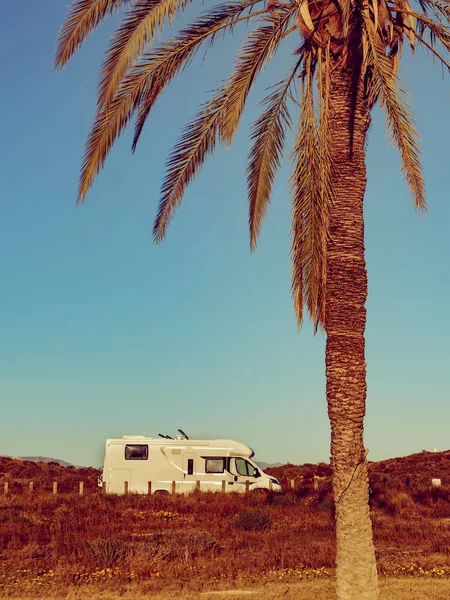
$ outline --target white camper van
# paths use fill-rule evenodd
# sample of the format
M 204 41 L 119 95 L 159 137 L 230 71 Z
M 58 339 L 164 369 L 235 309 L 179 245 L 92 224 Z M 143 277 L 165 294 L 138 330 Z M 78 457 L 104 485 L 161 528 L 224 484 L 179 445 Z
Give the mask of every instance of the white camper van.
M 262 471 L 252 460 L 254 453 L 247 445 L 231 440 L 222 439 L 212 440 L 190 440 L 185 433 L 180 430 L 180 434 L 173 438 L 159 434 L 161 438 L 149 438 L 139 435 L 126 435 L 120 439 L 107 439 L 103 471 L 100 484 L 106 493 L 152 493 L 165 492 L 188 493 L 196 489 L 208 491 L 242 492 L 247 490 L 266 489 L 281 490 L 278 480 Z

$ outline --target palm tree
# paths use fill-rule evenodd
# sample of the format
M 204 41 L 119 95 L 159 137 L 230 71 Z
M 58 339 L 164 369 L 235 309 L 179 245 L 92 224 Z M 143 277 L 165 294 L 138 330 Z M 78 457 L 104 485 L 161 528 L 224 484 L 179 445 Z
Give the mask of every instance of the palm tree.
M 415 44 L 420 44 L 449 69 L 443 54 L 450 49 L 449 6 L 447 0 L 418 0 L 412 7 L 408 0 L 237 0 L 212 7 L 174 37 L 153 47 L 154 37 L 191 3 L 186 0 L 75 0 L 59 35 L 55 66 L 62 69 L 90 33 L 111 13 L 123 9 L 124 15 L 109 44 L 99 79 L 97 112 L 87 142 L 81 173 L 78 201 L 82 202 L 117 138 L 135 115 L 134 150 L 153 105 L 171 80 L 190 62 L 201 47 L 208 49 L 220 33 L 231 33 L 241 22 L 251 26 L 232 73 L 185 128 L 168 161 L 154 233 L 155 241 L 161 241 L 187 186 L 218 142 L 228 145 L 232 142 L 249 92 L 256 78 L 287 36 L 298 36 L 298 49 L 285 77 L 271 88 L 263 102 L 263 110 L 253 127 L 248 169 L 250 247 L 254 249 L 270 199 L 272 186 L 284 150 L 286 129 L 293 126 L 296 135 L 292 155 L 292 293 L 299 327 L 305 307 L 316 328 L 326 330 L 326 389 L 331 432 L 331 458 L 336 519 L 337 552 L 336 561 L 338 599 L 372 600 L 378 597 L 377 574 L 368 501 L 368 472 L 363 437 L 366 391 L 365 339 L 367 280 L 364 252 L 363 202 L 366 184 L 365 145 L 372 109 L 378 101 L 384 107 L 389 130 L 401 154 L 402 169 L 418 211 L 425 211 L 425 195 L 419 155 L 419 140 L 409 107 L 405 87 L 397 71 L 404 41 L 414 53 Z M 299 124 L 292 126 L 293 113 L 299 107 Z

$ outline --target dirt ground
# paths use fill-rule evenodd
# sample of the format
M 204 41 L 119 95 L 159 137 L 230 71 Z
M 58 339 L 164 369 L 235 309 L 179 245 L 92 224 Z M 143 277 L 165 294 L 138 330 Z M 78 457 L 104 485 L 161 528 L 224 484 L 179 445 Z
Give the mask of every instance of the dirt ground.
M 128 592 L 120 596 L 120 600 L 146 600 L 150 598 L 154 600 L 250 600 L 254 598 L 258 600 L 334 600 L 336 597 L 332 581 L 311 581 L 295 584 L 273 584 L 260 588 L 235 590 L 192 592 L 177 591 L 144 596 L 137 593 Z M 448 600 L 450 596 L 450 579 L 436 579 L 416 578 L 394 579 L 380 579 L 380 600 Z M 94 597 L 86 594 L 86 590 L 78 590 L 66 595 L 67 600 L 87 600 Z M 96 593 L 95 600 L 119 600 L 119 596 L 109 593 Z M 56 600 L 53 598 L 40 598 L 40 600 Z M 36 600 L 29 598 L 21 598 L 16 600 Z

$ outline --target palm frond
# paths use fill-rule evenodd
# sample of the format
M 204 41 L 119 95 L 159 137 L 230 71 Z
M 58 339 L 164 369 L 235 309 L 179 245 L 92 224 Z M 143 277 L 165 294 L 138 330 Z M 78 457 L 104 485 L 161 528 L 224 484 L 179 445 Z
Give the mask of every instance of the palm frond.
M 450 72 L 450 63 L 437 51 L 432 43 L 428 43 L 416 30 L 414 34 L 418 41 L 435 57 L 440 61 L 443 66 L 445 66 Z
M 65 21 L 58 35 L 57 44 L 57 49 L 54 64 L 55 69 L 62 69 L 89 35 L 101 24 L 105 17 L 109 16 L 124 5 L 132 0 L 76 0 L 72 4 Z
M 209 154 L 215 151 L 219 123 L 225 97 L 225 93 L 222 87 L 211 100 L 204 105 L 196 117 L 186 126 L 169 159 L 167 165 L 168 169 L 162 186 L 160 202 L 157 217 L 154 224 L 153 235 L 156 242 L 162 241 L 176 209 L 180 203 L 186 187 L 196 175 Z
M 317 305 L 317 313 L 311 312 L 316 332 L 319 325 L 324 326 L 325 322 L 327 267 L 327 247 L 330 217 L 333 198 L 333 187 L 332 182 L 333 168 L 331 131 L 329 119 L 330 105 L 331 63 L 330 40 L 324 48 L 318 48 L 318 72 L 317 77 L 319 84 L 319 100 L 320 104 L 317 143 L 319 160 L 318 171 L 318 195 L 317 232 L 316 236 L 318 256 Z
M 260 0 L 246 0 L 246 1 L 221 5 L 213 9 L 175 37 L 144 57 L 144 60 L 131 70 L 124 78 L 117 93 L 109 104 L 103 107 L 98 107 L 94 122 L 87 141 L 80 179 L 78 200 L 82 202 L 117 138 L 121 133 L 138 107 L 140 107 L 138 122 L 142 130 L 143 122 L 139 123 L 142 114 L 148 112 L 166 85 L 193 57 L 204 41 L 225 29 L 231 29 L 237 23 L 256 15 L 256 12 L 243 16 L 239 16 Z
M 306 280 L 310 274 L 310 269 L 311 247 L 306 230 L 308 226 L 311 208 L 314 203 L 315 182 L 318 168 L 317 148 L 313 93 L 311 77 L 309 72 L 302 82 L 300 124 L 296 138 L 294 149 L 296 160 L 291 180 L 292 186 L 292 245 L 291 249 L 292 271 L 291 290 L 299 329 L 303 319 L 303 308 L 305 301 L 304 290 L 308 288 Z M 306 56 L 305 60 L 304 71 L 311 70 L 311 56 Z
M 200 19 L 190 28 L 181 33 L 175 38 L 148 55 L 150 69 L 156 65 L 151 76 L 151 84 L 147 85 L 146 92 L 142 98 L 136 120 L 132 147 L 134 152 L 148 116 L 156 101 L 166 87 L 177 73 L 188 65 L 196 53 L 201 44 L 205 41 L 209 42 L 208 50 L 212 45 L 218 32 L 230 31 L 240 22 L 264 14 L 265 10 L 251 12 L 247 15 L 241 16 L 247 9 L 251 10 L 254 5 L 261 0 L 248 0 L 234 5 L 221 5 L 225 12 L 217 11 L 220 17 L 218 26 L 215 19 L 209 20 L 204 18 Z M 229 6 L 234 7 L 231 16 L 228 10 Z
M 342 26 L 343 29 L 342 34 L 345 40 L 347 37 L 350 30 L 351 23 L 352 5 L 353 4 L 352 0 L 339 0 L 337 4 L 341 14 Z
M 102 106 L 110 102 L 117 92 L 121 81 L 127 69 L 140 58 L 145 48 L 152 43 L 155 35 L 161 31 L 166 21 L 171 22 L 174 15 L 183 10 L 190 0 L 137 0 L 130 10 L 124 16 L 123 22 L 112 37 L 101 71 L 98 98 L 98 105 Z
M 415 27 L 405 24 L 405 29 L 422 44 L 446 67 L 450 68 L 449 63 L 440 53 L 436 48 L 436 40 L 439 40 L 447 51 L 450 51 L 450 29 L 448 24 L 444 24 L 439 22 L 434 19 L 428 17 L 424 14 L 409 10 L 397 8 L 397 12 L 414 19 L 416 24 Z M 428 32 L 430 40 L 429 42 L 423 37 L 425 32 Z
M 414 53 L 415 47 L 415 39 L 414 35 L 415 27 L 415 18 L 411 11 L 411 7 L 408 0 L 400 0 L 399 2 L 402 10 L 397 11 L 399 16 L 400 14 L 404 22 L 403 27 L 405 34 L 408 39 L 410 44 L 411 52 Z
M 280 166 L 280 159 L 283 153 L 285 138 L 285 129 L 292 125 L 287 103 L 291 87 L 303 59 L 302 56 L 286 78 L 275 86 L 273 91 L 263 102 L 266 107 L 264 111 L 253 126 L 251 137 L 253 144 L 250 150 L 247 181 L 249 202 L 249 216 L 250 246 L 252 250 L 256 247 L 257 241 L 271 196 L 272 186 L 276 173 Z
M 386 52 L 383 44 L 371 21 L 365 18 L 365 25 L 373 66 L 373 78 L 379 84 L 381 102 L 385 107 L 388 125 L 391 135 L 397 146 L 401 156 L 402 170 L 411 192 L 416 210 L 426 210 L 425 190 L 420 157 L 420 149 L 419 136 L 415 128 L 412 114 L 408 103 L 406 90 L 403 81 L 397 76 L 392 78 L 392 62 Z
M 296 5 L 290 5 L 286 7 L 278 7 L 268 14 L 263 25 L 250 33 L 247 38 L 242 53 L 237 57 L 236 66 L 227 86 L 227 94 L 225 114 L 220 130 L 221 140 L 230 145 L 238 126 L 248 94 L 257 76 L 270 59 L 285 35 L 290 22 L 296 10 Z
M 426 14 L 428 9 L 433 13 L 438 20 L 446 24 L 450 23 L 450 6 L 447 1 L 437 0 L 419 0 L 419 3 L 424 13 Z
M 321 36 L 317 33 L 319 28 L 320 20 L 320 16 L 313 19 L 311 15 L 308 0 L 299 0 L 297 4 L 296 17 L 296 25 L 298 30 L 305 41 L 306 42 L 314 41 L 315 43 L 320 45 L 322 43 Z
M 295 163 L 292 179 L 292 216 L 293 220 L 291 256 L 292 260 L 292 294 L 299 327 L 301 326 L 304 305 L 306 305 L 316 328 L 324 323 L 326 268 L 326 247 L 328 231 L 328 214 L 329 210 L 326 206 L 327 198 L 321 195 L 322 187 L 319 183 L 321 176 L 321 143 L 317 129 L 315 114 L 313 83 L 313 63 L 310 55 L 304 62 L 305 69 L 302 89 L 300 125 L 294 149 Z

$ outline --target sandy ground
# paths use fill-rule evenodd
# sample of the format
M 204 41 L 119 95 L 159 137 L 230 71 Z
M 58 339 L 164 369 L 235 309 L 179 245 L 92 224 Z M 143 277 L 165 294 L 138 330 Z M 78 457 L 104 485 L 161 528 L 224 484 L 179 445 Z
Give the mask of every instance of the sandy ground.
M 128 592 L 120 596 L 109 593 L 88 595 L 85 590 L 77 590 L 65 597 L 69 600 L 117 600 L 143 600 L 150 598 L 154 600 L 250 600 L 254 598 L 260 600 L 335 600 L 336 596 L 334 589 L 333 582 L 321 580 L 291 584 L 282 583 L 269 585 L 259 588 L 235 590 L 193 592 L 169 592 L 143 596 L 137 593 Z M 432 579 L 418 578 L 392 579 L 380 579 L 380 600 L 450 600 L 450 579 Z M 14 600 L 37 600 L 26 597 Z M 55 598 L 41 598 L 38 600 L 55 600 Z
M 328 581 L 314 581 L 297 584 L 283 584 L 259 590 L 245 590 L 228 593 L 214 593 L 208 592 L 201 594 L 202 600 L 240 600 L 245 598 L 249 600 L 253 597 L 259 600 L 280 600 L 284 598 L 288 600 L 334 600 L 336 596 L 333 583 Z M 420 579 L 385 579 L 380 581 L 380 600 L 450 600 L 450 580 Z

